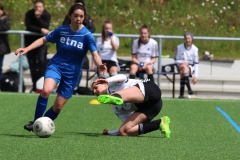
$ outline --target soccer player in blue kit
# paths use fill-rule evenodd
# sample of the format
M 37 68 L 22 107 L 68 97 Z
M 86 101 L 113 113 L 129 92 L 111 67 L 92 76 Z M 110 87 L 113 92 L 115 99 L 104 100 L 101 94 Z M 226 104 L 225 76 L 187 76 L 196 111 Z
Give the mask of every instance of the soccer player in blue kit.
M 70 8 L 68 13 L 71 23 L 59 27 L 55 29 L 47 35 L 43 37 L 38 39 L 30 45 L 25 48 L 20 48 L 16 50 L 15 54 L 21 53 L 21 56 L 25 54 L 29 51 L 38 47 L 47 42 L 56 43 L 57 52 L 50 61 L 47 66 L 46 72 L 44 78 L 44 84 L 43 89 L 41 93 L 38 98 L 36 106 L 34 121 L 30 121 L 28 124 L 24 125 L 24 129 L 29 131 L 33 131 L 33 124 L 35 120 L 43 116 L 43 115 L 52 119 L 52 120 L 56 119 L 64 105 L 72 95 L 73 90 L 78 80 L 81 67 L 88 50 L 92 53 L 93 58 L 98 67 L 100 72 L 106 73 L 107 69 L 105 64 L 102 64 L 101 59 L 98 54 L 96 44 L 94 38 L 91 33 L 84 25 L 86 23 L 85 14 L 86 16 L 86 11 L 84 7 L 78 4 L 75 4 Z M 49 96 L 52 92 L 54 88 L 58 83 L 57 96 L 53 105 L 44 115 L 47 105 Z

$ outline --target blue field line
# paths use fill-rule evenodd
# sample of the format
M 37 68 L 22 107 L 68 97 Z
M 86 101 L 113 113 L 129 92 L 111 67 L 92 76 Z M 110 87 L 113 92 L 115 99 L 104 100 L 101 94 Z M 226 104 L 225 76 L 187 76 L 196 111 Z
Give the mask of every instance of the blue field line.
M 226 112 L 224 112 L 221 108 L 217 107 L 215 108 L 226 118 L 235 129 L 239 132 L 240 132 L 240 126 L 237 125 Z

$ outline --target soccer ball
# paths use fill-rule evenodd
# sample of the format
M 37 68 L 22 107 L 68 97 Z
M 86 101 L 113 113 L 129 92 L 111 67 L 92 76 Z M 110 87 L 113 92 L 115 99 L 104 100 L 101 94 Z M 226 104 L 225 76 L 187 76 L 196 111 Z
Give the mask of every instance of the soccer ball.
M 54 123 L 50 118 L 46 117 L 41 117 L 39 118 L 34 122 L 33 126 L 33 130 L 36 135 L 41 138 L 47 138 L 51 136 L 54 132 L 55 131 L 55 127 Z

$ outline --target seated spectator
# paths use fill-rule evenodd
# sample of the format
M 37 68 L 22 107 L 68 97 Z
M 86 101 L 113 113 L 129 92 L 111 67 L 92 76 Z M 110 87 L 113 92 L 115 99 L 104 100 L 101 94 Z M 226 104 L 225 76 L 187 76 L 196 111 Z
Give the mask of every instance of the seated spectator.
M 140 38 L 134 40 L 132 46 L 132 63 L 130 69 L 130 77 L 131 79 L 135 79 L 137 71 L 144 72 L 148 75 L 148 79 L 149 79 L 154 82 L 153 72 L 155 68 L 155 65 L 156 59 L 159 55 L 158 47 L 158 43 L 154 39 L 150 38 L 150 33 L 149 28 L 145 25 L 143 25 L 140 29 Z M 140 76 L 141 80 L 142 79 L 144 78 Z
M 185 42 L 177 46 L 177 48 L 175 54 L 175 62 L 177 65 L 179 70 L 180 76 L 180 94 L 179 98 L 184 98 L 184 89 L 185 85 L 187 86 L 188 90 L 188 94 L 190 95 L 194 94 L 194 93 L 191 88 L 189 80 L 189 77 L 193 77 L 193 84 L 195 84 L 197 83 L 198 71 L 198 66 L 199 60 L 198 49 L 193 43 L 193 34 L 190 32 L 186 32 L 184 35 L 184 40 Z
M 119 47 L 119 38 L 114 35 L 113 34 L 113 27 L 110 21 L 105 21 L 105 22 L 102 27 L 102 33 L 101 37 L 98 37 L 96 41 L 98 52 L 102 60 L 102 63 L 105 63 L 107 67 L 109 75 L 112 76 L 117 75 L 117 74 L 120 69 L 117 58 L 117 51 Z M 91 68 L 92 70 L 95 69 L 93 65 L 94 65 L 92 62 L 92 66 Z
M 0 81 L 2 77 L 2 68 L 4 56 L 5 54 L 9 54 L 11 52 L 8 40 L 8 35 L 6 34 L 1 34 L 0 37 Z M 10 24 L 9 19 L 5 12 L 4 11 L 3 5 L 0 2 L 0 31 L 5 31 L 10 30 Z M 0 92 L 1 90 L 1 82 L 0 84 Z

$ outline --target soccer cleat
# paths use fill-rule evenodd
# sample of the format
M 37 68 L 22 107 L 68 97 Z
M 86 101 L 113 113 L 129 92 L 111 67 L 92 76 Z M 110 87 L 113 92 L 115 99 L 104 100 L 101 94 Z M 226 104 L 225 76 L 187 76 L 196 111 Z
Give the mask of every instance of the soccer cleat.
M 30 132 L 33 131 L 33 126 L 34 122 L 32 121 L 31 120 L 28 124 L 24 125 L 24 129 Z
M 107 128 L 106 130 L 105 128 L 102 133 L 102 135 L 109 135 L 108 132 Z
M 191 90 L 189 91 L 188 92 L 189 95 L 193 95 L 195 93 Z
M 161 119 L 160 128 L 161 132 L 165 135 L 166 138 L 170 138 L 171 132 L 169 127 L 170 119 L 168 116 L 163 116 L 165 117 L 159 118 Z
M 123 104 L 123 100 L 121 98 L 109 95 L 99 95 L 98 98 L 98 100 L 100 103 L 109 104 L 122 105 Z
M 183 95 L 180 95 L 178 98 L 180 99 L 185 98 Z

